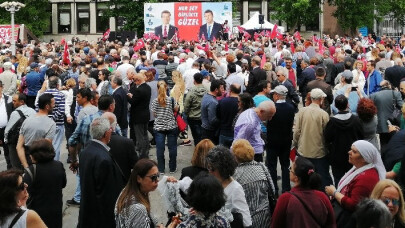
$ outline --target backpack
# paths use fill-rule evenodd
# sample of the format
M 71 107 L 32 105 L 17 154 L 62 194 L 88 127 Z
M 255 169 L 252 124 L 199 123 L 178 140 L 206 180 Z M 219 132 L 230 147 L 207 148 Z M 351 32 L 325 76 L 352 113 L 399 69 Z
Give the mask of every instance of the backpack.
M 19 114 L 20 115 L 20 119 L 13 125 L 8 134 L 8 136 L 7 140 L 8 144 L 17 144 L 20 132 L 20 128 L 21 128 L 23 122 L 25 121 L 26 117 L 22 112 L 21 110 L 16 110 Z

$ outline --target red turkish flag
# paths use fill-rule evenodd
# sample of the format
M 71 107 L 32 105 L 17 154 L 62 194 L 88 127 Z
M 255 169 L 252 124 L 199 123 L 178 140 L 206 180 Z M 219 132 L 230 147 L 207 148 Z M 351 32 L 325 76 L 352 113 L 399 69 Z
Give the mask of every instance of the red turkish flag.
M 227 51 L 229 50 L 228 43 L 225 43 L 225 47 L 224 50 Z
M 104 41 L 108 39 L 110 34 L 110 29 L 111 28 L 107 29 L 105 33 L 104 32 L 102 40 Z
M 139 39 L 137 42 L 135 48 L 134 46 L 134 51 L 137 51 L 145 46 L 145 44 L 143 40 L 144 39 Z
M 261 65 L 260 67 L 262 70 L 266 62 L 266 57 L 265 53 L 263 53 L 261 61 Z
M 66 40 L 64 43 L 63 61 L 63 63 L 68 64 L 70 64 L 71 63 L 70 58 L 69 50 Z
M 301 36 L 299 32 L 300 31 L 296 31 L 293 35 L 295 39 L 300 40 L 301 40 Z

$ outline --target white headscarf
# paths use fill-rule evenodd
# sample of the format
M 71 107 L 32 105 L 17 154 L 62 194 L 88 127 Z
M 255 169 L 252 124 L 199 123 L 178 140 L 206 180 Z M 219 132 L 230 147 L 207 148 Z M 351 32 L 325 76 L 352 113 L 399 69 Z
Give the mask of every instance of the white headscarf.
M 363 140 L 359 140 L 355 142 L 354 141 L 353 145 L 359 152 L 364 159 L 368 164 L 360 168 L 353 167 L 344 175 L 339 183 L 337 191 L 341 192 L 341 189 L 351 182 L 357 175 L 369 169 L 374 168 L 377 170 L 379 176 L 379 180 L 385 179 L 386 171 L 381 158 L 380 154 L 374 145 L 367 141 Z

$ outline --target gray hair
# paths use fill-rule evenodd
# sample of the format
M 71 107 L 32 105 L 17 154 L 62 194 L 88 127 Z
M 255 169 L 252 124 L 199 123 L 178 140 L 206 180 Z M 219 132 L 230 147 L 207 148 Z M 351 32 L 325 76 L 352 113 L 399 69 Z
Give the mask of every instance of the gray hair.
M 359 203 L 356 210 L 354 214 L 357 222 L 357 227 L 361 228 L 370 227 L 382 228 L 386 227 L 390 227 L 391 223 L 391 214 L 387 207 L 381 200 L 371 199 L 365 199 Z
M 57 88 L 59 81 L 59 77 L 55 76 L 51 76 L 50 78 L 49 76 L 48 82 L 48 86 L 50 89 L 54 89 Z
M 123 82 L 122 78 L 119 76 L 114 76 L 116 75 L 112 76 L 111 81 L 112 82 L 113 82 L 119 86 L 121 86 Z
M 85 84 L 85 88 L 92 88 L 90 87 L 94 84 L 97 84 L 96 80 L 93 78 L 87 78 Z
M 90 134 L 94 140 L 95 139 L 99 140 L 101 139 L 105 136 L 105 132 L 107 132 L 110 128 L 110 123 L 108 119 L 103 117 L 98 117 L 92 121 L 90 128 Z
M 276 73 L 278 72 L 280 72 L 286 77 L 288 77 L 288 70 L 284 67 L 279 66 L 278 68 L 277 66 Z
M 113 129 L 115 129 L 117 125 L 117 119 L 114 113 L 110 112 L 106 112 L 104 113 L 103 113 L 101 117 L 104 118 L 108 119 L 110 124 L 110 127 Z
M 395 58 L 394 61 L 394 65 L 403 66 L 403 63 L 401 59 L 399 58 Z
M 10 62 L 5 62 L 3 65 L 4 70 L 8 70 L 12 69 L 12 63 Z

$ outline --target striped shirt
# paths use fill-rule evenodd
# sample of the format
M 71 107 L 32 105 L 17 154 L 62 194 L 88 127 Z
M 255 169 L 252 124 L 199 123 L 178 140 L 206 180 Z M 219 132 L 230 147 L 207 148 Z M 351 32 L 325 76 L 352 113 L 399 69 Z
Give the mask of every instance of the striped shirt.
M 157 98 L 152 102 L 151 106 L 151 110 L 154 114 L 155 112 L 154 130 L 160 131 L 171 130 L 178 127 L 174 117 L 173 111 L 174 103 L 174 99 L 169 98 L 171 97 L 166 97 L 166 106 L 164 107 L 160 105 L 157 99 Z
M 55 102 L 55 106 L 51 114 L 49 115 L 48 116 L 55 121 L 56 125 L 64 125 L 65 109 L 65 96 L 63 93 L 56 89 L 48 89 L 42 94 L 51 94 L 54 96 Z

